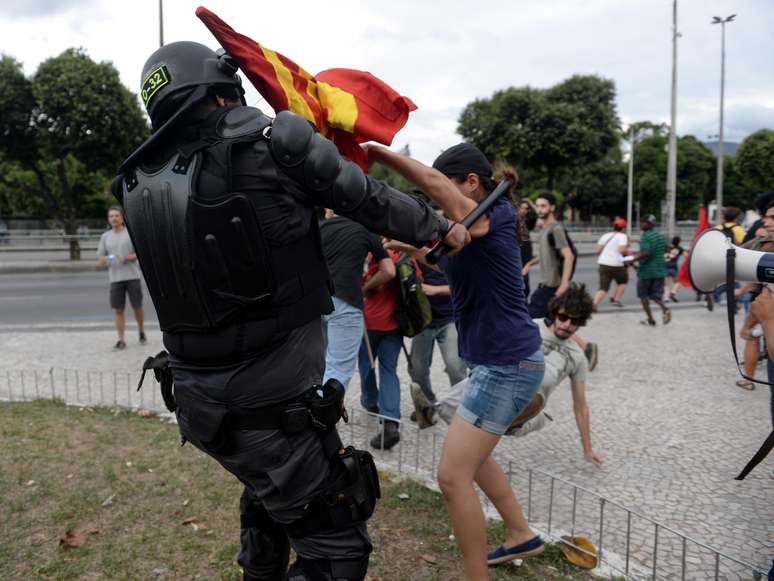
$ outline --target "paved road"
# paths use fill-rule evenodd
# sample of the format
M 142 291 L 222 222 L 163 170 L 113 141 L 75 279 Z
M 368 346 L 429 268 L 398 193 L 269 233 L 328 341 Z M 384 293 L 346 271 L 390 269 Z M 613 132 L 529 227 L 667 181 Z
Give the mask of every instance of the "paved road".
M 100 326 L 111 326 L 112 319 L 107 300 L 107 274 L 103 272 L 68 273 L 0 274 L 0 331 L 10 328 L 31 327 L 45 328 L 55 325 L 59 327 Z M 594 257 L 580 257 L 574 280 L 586 283 L 593 293 L 597 287 L 597 269 Z M 627 287 L 624 302 L 636 311 L 638 303 L 635 294 L 635 286 L 632 281 Z M 146 319 L 153 325 L 157 319 L 151 303 L 145 300 Z M 682 306 L 695 305 L 691 291 L 683 291 L 679 296 L 688 304 Z M 602 308 L 606 311 L 610 309 L 605 301 Z

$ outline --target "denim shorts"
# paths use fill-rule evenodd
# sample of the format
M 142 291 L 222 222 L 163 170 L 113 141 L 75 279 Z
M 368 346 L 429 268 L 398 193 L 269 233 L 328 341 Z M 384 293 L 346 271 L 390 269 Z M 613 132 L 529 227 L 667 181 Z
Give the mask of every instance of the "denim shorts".
M 516 417 L 520 414 L 537 392 L 543 379 L 545 368 L 543 352 L 541 348 L 515 365 L 479 365 L 471 366 L 469 381 L 457 413 L 462 419 L 485 431 L 502 436 Z

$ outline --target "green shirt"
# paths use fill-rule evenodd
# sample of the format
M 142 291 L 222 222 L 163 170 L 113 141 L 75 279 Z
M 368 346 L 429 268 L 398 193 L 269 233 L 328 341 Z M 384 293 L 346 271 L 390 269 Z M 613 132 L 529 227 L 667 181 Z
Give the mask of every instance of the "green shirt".
M 649 252 L 649 257 L 645 259 L 640 260 L 638 277 L 642 279 L 663 278 L 666 276 L 666 272 L 664 256 L 666 248 L 666 241 L 663 235 L 652 229 L 643 233 L 640 240 L 640 252 L 644 251 Z

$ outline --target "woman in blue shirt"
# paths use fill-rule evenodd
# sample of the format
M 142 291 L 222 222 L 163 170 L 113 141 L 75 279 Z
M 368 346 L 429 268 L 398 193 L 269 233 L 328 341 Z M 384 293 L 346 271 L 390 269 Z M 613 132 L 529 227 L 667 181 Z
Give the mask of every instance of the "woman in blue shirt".
M 455 320 L 459 336 L 459 353 L 471 369 L 469 385 L 449 429 L 438 470 L 438 481 L 444 495 L 462 555 L 466 580 L 488 579 L 487 566 L 542 553 L 544 543 L 530 528 L 505 474 L 491 455 L 500 438 L 536 393 L 543 377 L 544 367 L 539 331 L 529 316 L 525 302 L 520 251 L 516 227 L 516 211 L 506 198 L 502 198 L 469 229 L 473 241 L 455 256 L 442 258 L 441 265 L 450 282 Z M 368 146 L 369 161 L 377 161 L 395 170 L 416 184 L 440 206 L 448 218 L 459 221 L 494 189 L 491 166 L 484 155 L 472 145 L 464 143 L 448 149 L 436 159 L 432 168 L 378 146 Z M 508 533 L 502 546 L 487 555 L 485 519 L 473 482 L 478 484 L 503 517 Z M 400 245 L 400 250 L 411 250 L 421 260 L 427 250 Z

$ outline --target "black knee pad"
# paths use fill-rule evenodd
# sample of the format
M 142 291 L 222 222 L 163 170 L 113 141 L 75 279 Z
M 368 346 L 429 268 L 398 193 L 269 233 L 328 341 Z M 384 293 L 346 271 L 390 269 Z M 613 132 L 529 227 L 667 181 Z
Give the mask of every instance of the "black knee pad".
M 362 581 L 365 577 L 368 565 L 368 555 L 361 559 L 337 560 L 308 559 L 303 557 L 298 557 L 288 572 L 287 581 Z
M 262 504 L 253 500 L 246 488 L 240 501 L 241 523 L 241 530 L 240 534 L 241 548 L 237 561 L 244 571 L 244 581 L 273 581 L 284 579 L 288 568 L 290 547 L 288 538 L 284 527 L 274 522 Z

